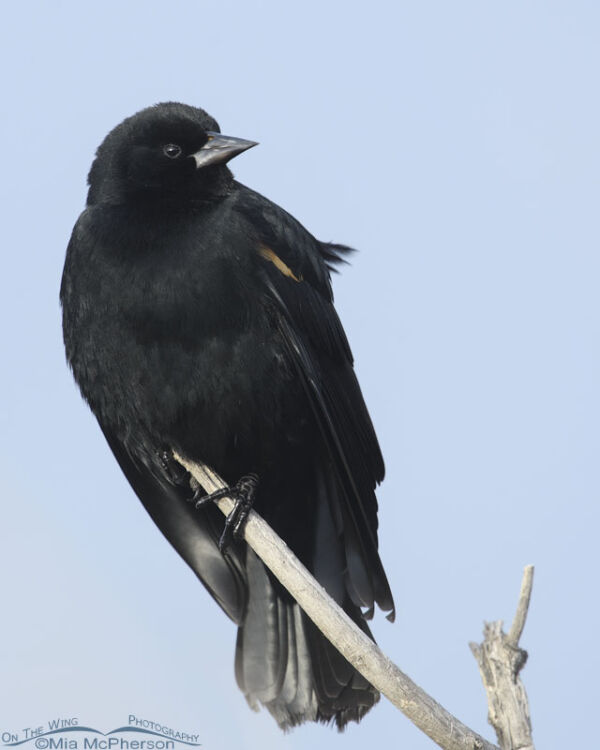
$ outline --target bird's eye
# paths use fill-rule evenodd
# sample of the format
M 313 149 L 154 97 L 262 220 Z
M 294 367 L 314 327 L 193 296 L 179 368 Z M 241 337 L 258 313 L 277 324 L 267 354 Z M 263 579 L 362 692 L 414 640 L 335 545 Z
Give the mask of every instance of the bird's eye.
M 182 151 L 181 147 L 176 144 L 166 144 L 163 148 L 163 152 L 168 158 L 175 159 L 181 155 Z

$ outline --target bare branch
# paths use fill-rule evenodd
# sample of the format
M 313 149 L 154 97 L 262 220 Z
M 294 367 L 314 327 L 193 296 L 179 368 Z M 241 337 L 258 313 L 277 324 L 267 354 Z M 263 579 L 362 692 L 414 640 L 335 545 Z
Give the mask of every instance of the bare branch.
M 298 602 L 309 617 L 350 663 L 417 726 L 444 750 L 499 750 L 496 746 L 479 736 L 450 714 L 388 659 L 373 641 L 365 635 L 318 583 L 285 544 L 256 512 L 251 511 L 244 529 L 245 540 Z M 212 470 L 202 464 L 196 464 L 176 454 L 175 458 L 184 466 L 207 493 L 224 488 L 225 484 Z M 227 515 L 233 507 L 233 502 L 229 497 L 216 501 L 221 511 Z
M 527 616 L 533 580 L 533 565 L 525 567 L 516 614 L 508 636 L 502 630 L 502 621 L 484 624 L 484 642 L 480 645 L 471 642 L 470 647 L 478 663 L 488 701 L 488 719 L 495 730 L 502 750 L 534 750 L 528 701 L 525 689 L 518 674 L 527 661 L 527 652 L 518 646 Z
M 511 627 L 507 637 L 508 642 L 515 647 L 517 647 L 524 627 L 528 612 L 533 582 L 534 570 L 534 565 L 525 566 L 521 587 L 520 595 L 516 613 Z

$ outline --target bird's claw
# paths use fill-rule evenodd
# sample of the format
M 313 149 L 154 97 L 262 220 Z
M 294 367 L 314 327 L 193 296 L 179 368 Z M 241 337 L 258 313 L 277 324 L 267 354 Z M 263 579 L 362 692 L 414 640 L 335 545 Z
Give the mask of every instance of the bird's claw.
M 218 543 L 219 551 L 224 552 L 234 538 L 239 540 L 243 535 L 243 528 L 253 504 L 259 481 L 258 475 L 251 473 L 241 477 L 236 484 L 216 491 L 206 495 L 200 494 L 204 491 L 200 488 L 196 489 L 190 501 L 194 503 L 196 510 L 210 502 L 216 501 L 225 497 L 231 497 L 234 501 L 234 507 L 226 517 L 224 528 Z
M 187 471 L 175 458 L 171 450 L 158 450 L 158 459 L 164 472 L 169 480 L 174 484 L 180 486 L 187 484 L 189 481 L 189 475 Z

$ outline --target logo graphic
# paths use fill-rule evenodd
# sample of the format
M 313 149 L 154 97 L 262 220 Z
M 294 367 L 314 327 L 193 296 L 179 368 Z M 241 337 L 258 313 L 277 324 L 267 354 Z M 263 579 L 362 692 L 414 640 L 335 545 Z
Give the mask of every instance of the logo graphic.
M 27 727 L 15 732 L 2 729 L 0 733 L 0 747 L 14 747 L 23 746 L 22 750 L 83 750 L 185 750 L 182 746 L 200 747 L 199 735 L 176 730 L 159 722 L 137 717 L 133 714 L 129 714 L 127 724 L 106 732 L 81 724 L 78 717 L 52 719 L 45 724 L 34 727 Z

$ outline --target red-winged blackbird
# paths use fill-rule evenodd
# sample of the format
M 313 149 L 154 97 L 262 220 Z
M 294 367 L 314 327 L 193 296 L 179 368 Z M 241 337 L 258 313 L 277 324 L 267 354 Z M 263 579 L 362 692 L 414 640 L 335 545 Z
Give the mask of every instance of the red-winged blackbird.
M 77 221 L 68 247 L 61 288 L 64 337 L 68 362 L 121 468 L 152 518 L 230 618 L 239 626 L 234 667 L 238 684 L 252 707 L 264 704 L 283 728 L 309 720 L 334 720 L 341 729 L 349 720 L 359 720 L 379 698 L 377 691 L 332 647 L 242 540 L 233 538 L 224 554 L 218 546 L 224 518 L 212 503 L 195 510 L 188 475 L 178 476 L 169 458 L 171 449 L 209 465 L 231 483 L 253 473 L 260 478 L 254 506 L 366 634 L 375 603 L 393 616 L 393 600 L 378 553 L 376 484 L 385 476 L 382 456 L 352 365 L 352 354 L 332 301 L 330 272 L 348 248 L 318 241 L 287 212 L 234 180 L 225 162 L 255 143 L 220 135 L 217 123 L 205 111 L 174 102 L 142 110 L 113 129 L 99 148 L 89 174 L 88 205 Z

